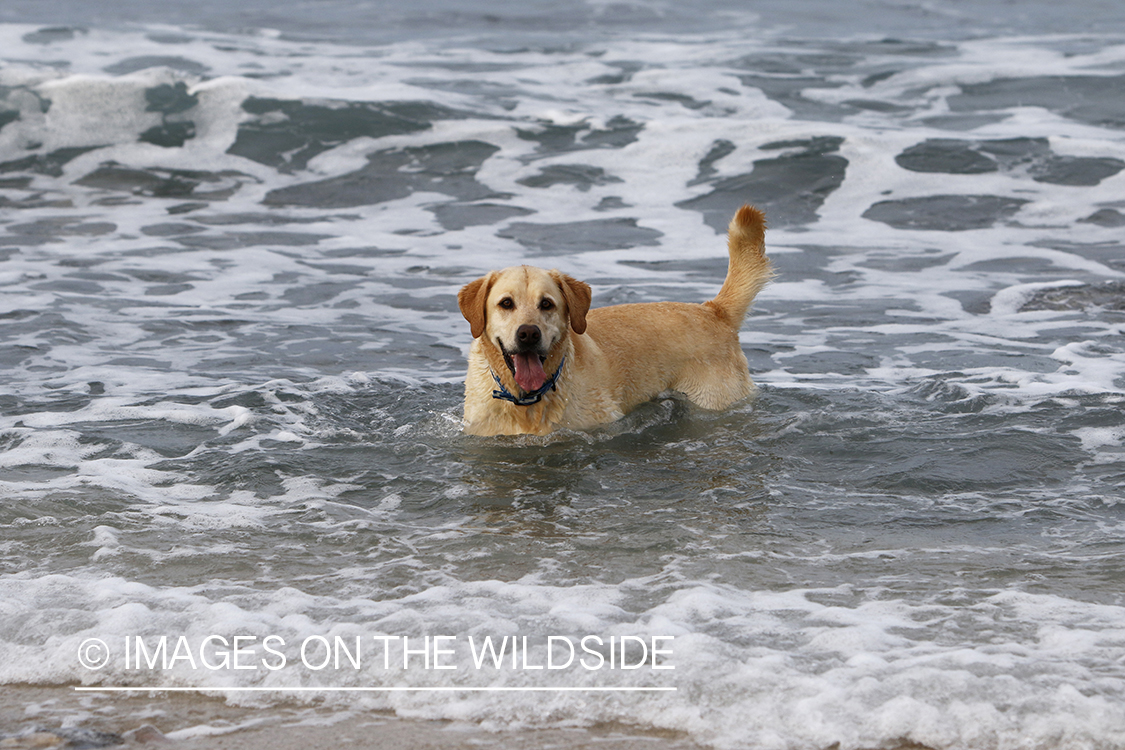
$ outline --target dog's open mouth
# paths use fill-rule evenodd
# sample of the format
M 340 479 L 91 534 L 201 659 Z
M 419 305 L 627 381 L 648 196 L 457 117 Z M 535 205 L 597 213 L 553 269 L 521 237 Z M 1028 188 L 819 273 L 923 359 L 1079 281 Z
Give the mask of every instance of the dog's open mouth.
M 517 385 L 526 393 L 532 393 L 543 387 L 548 380 L 548 376 L 543 368 L 546 357 L 534 352 L 518 352 L 510 353 L 501 347 L 505 362 L 513 374 Z

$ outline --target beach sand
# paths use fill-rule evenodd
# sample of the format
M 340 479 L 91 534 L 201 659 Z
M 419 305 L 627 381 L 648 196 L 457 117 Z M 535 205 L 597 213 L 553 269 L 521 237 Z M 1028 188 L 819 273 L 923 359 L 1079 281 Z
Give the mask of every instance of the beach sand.
M 141 746 L 217 750 L 311 750 L 342 747 L 376 750 L 402 749 L 437 750 L 500 748 L 507 750 L 546 750 L 550 748 L 597 748 L 601 750 L 703 750 L 681 733 L 642 730 L 620 725 L 587 728 L 487 731 L 473 724 L 403 719 L 386 713 L 346 711 L 302 704 L 258 708 L 230 705 L 222 699 L 195 694 L 135 694 L 76 692 L 70 687 L 7 686 L 0 689 L 0 748 L 80 748 Z

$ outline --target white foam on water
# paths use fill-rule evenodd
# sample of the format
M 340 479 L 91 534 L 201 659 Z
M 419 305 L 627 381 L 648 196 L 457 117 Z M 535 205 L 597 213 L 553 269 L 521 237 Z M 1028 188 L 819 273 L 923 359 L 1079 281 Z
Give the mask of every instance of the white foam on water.
M 662 270 L 661 263 L 722 263 L 726 245 L 696 210 L 675 207 L 798 147 L 775 144 L 839 136 L 846 175 L 809 224 L 771 228 L 767 240 L 777 265 L 798 269 L 767 287 L 741 337 L 744 348 L 769 350 L 772 369 L 754 375 L 767 388 L 812 392 L 904 393 L 931 377 L 973 396 L 995 397 L 987 413 L 1023 414 L 1054 399 L 1102 398 L 1113 408 L 1125 388 L 1120 322 L 1077 310 L 1022 310 L 1035 294 L 1121 279 L 1119 259 L 1096 248 L 1119 242 L 1120 229 L 1082 221 L 1101 206 L 1120 205 L 1125 172 L 1088 187 L 1037 182 L 1018 169 L 971 175 L 908 172 L 893 157 L 929 139 L 1045 138 L 1056 155 L 1125 159 L 1123 132 L 1034 106 L 1007 108 L 1001 118 L 958 132 L 931 125 L 965 84 L 1058 75 L 1119 76 L 1125 45 L 1105 39 L 1096 51 L 1070 55 L 1053 50 L 1054 37 L 959 42 L 948 55 L 904 57 L 868 51 L 851 69 L 774 75 L 811 79 L 800 98 L 829 108 L 860 99 L 888 105 L 809 120 L 739 77 L 759 72 L 736 61 L 754 55 L 801 61 L 809 47 L 741 36 L 643 38 L 564 51 L 498 52 L 419 42 L 370 49 L 198 32 L 172 48 L 137 32 L 90 31 L 44 45 L 22 40 L 35 27 L 0 24 L 0 82 L 21 117 L 0 129 L 0 162 L 73 147 L 99 147 L 0 195 L 71 201 L 5 213 L 6 227 L 79 218 L 87 227 L 26 245 L 2 263 L 0 312 L 51 311 L 79 332 L 69 339 L 34 330 L 7 342 L 35 353 L 18 370 L 10 392 L 37 406 L 0 419 L 4 494 L 30 506 L 72 498 L 113 498 L 65 561 L 28 560 L 40 548 L 15 537 L 3 549 L 16 566 L 0 578 L 0 683 L 185 686 L 248 702 L 231 687 L 675 686 L 674 694 L 310 694 L 337 705 L 508 728 L 617 722 L 679 730 L 714 748 L 875 748 L 906 740 L 937 748 L 1107 748 L 1125 745 L 1125 613 L 1113 590 L 1069 597 L 967 584 L 953 561 L 937 590 L 905 593 L 878 579 L 843 588 L 733 586 L 675 569 L 610 585 L 547 558 L 508 580 L 458 578 L 447 566 L 490 551 L 459 547 L 468 520 L 410 520 L 414 502 L 394 466 L 373 496 L 370 478 L 319 474 L 264 476 L 265 487 L 237 485 L 239 458 L 273 451 L 303 453 L 381 428 L 379 406 L 363 426 L 325 411 L 352 398 L 459 382 L 468 338 L 452 295 L 479 272 L 520 262 L 559 266 L 590 281 L 598 294 L 706 299 L 722 280 Z M 477 670 L 462 650 L 454 671 L 387 670 L 371 659 L 360 669 L 207 670 L 178 663 L 170 670 L 84 669 L 74 656 L 88 637 L 120 649 L 124 635 L 186 637 L 194 646 L 211 633 L 303 638 L 386 635 L 531 636 L 540 662 L 546 635 L 674 635 L 675 671 Z M 428 208 L 457 201 L 451 194 L 421 190 L 385 203 L 328 209 L 261 205 L 270 191 L 354 172 L 378 151 L 428 146 L 475 139 L 499 148 L 474 175 L 498 203 L 535 213 L 447 231 Z M 416 132 L 339 142 L 289 173 L 228 152 L 248 114 L 240 106 L 249 96 L 321 104 L 420 100 L 460 112 Z M 966 231 L 898 228 L 862 216 L 876 202 L 951 194 L 996 196 L 1030 201 L 1008 218 Z M 75 182 L 110 161 L 127 168 L 224 172 L 233 195 L 186 213 L 168 213 L 193 198 L 81 188 Z M 622 218 L 659 233 L 658 244 L 549 254 L 497 233 L 515 223 L 554 224 Z M 188 113 L 196 136 L 175 149 L 136 140 L 163 117 L 146 109 L 145 90 L 180 83 L 199 101 Z M 426 423 L 386 421 L 395 446 L 457 453 L 455 417 L 438 409 Z M 1085 468 L 1117 468 L 1123 436 L 1119 424 L 1065 426 L 1089 457 Z M 155 583 L 151 571 L 207 558 L 247 560 L 248 578 Z M 88 440 L 82 431 L 126 426 L 199 431 L 169 458 L 137 437 Z M 363 330 L 355 349 L 273 371 L 290 351 L 320 343 L 317 329 Z M 550 168 L 578 165 L 617 179 L 531 188 L 522 183 Z M 404 548 L 402 569 L 339 550 L 361 536 Z M 582 136 L 612 127 L 616 117 L 644 126 L 620 148 L 580 148 Z M 904 558 L 913 551 L 882 545 L 856 553 L 824 551 L 825 565 Z M 854 371 L 808 367 L 809 358 L 870 351 L 877 355 Z M 532 137 L 560 127 L 577 128 L 574 149 L 544 155 Z M 448 476 L 434 502 L 484 495 L 478 478 Z M 259 240 L 225 247 L 226 232 L 323 234 L 315 241 Z M 113 64 L 145 56 L 182 58 L 192 63 L 115 74 Z M 214 244 L 179 242 L 145 228 L 182 222 Z M 421 364 L 353 356 L 398 352 L 405 336 L 418 343 Z M 704 181 L 689 185 L 718 141 L 735 144 Z M 343 562 L 330 574 L 283 559 L 307 553 Z M 236 468 L 211 476 L 191 462 L 209 450 Z M 297 304 L 290 296 L 320 284 L 342 286 L 338 294 Z M 245 366 L 237 358 L 272 335 L 286 341 Z M 1004 544 L 977 540 L 942 553 L 997 554 Z M 642 67 L 620 83 L 596 83 L 631 60 Z M 214 405 L 249 392 L 267 406 Z M 272 548 L 249 550 L 225 533 L 233 530 Z M 989 507 L 947 495 L 942 510 L 964 501 L 969 514 Z M 821 414 L 791 414 L 793 433 Z M 92 263 L 74 288 L 73 258 Z M 448 542 L 441 565 L 423 547 Z M 153 293 L 153 272 L 176 278 Z M 231 225 L 196 221 L 243 215 Z M 240 333 L 209 324 L 236 319 Z
M 226 687 L 422 687 L 431 686 L 492 687 L 675 686 L 678 692 L 662 694 L 607 694 L 594 701 L 580 695 L 521 693 L 399 693 L 367 695 L 315 692 L 308 697 L 337 705 L 392 709 L 404 716 L 477 722 L 495 728 L 622 722 L 683 731 L 714 747 L 865 747 L 900 739 L 937 747 L 1109 747 L 1125 738 L 1125 722 L 1115 709 L 1125 693 L 1125 677 L 1115 656 L 1125 644 L 1122 608 L 1014 592 L 997 593 L 963 607 L 868 598 L 855 606 L 822 603 L 842 592 L 793 589 L 785 592 L 747 592 L 701 584 L 680 585 L 652 609 L 634 613 L 622 607 L 629 596 L 654 586 L 652 581 L 625 581 L 617 587 L 590 585 L 555 587 L 534 579 L 441 585 L 400 599 L 338 601 L 283 589 L 267 595 L 236 591 L 216 602 L 207 585 L 161 590 L 116 579 L 88 580 L 58 575 L 4 582 L 7 624 L 40 611 L 18 642 L 11 642 L 11 624 L 4 628 L 12 655 L 0 679 L 24 682 L 79 681 L 83 684 L 197 686 L 239 701 Z M 545 635 L 670 635 L 675 670 L 628 672 L 475 668 L 467 635 L 530 633 L 539 638 L 527 664 L 544 664 Z M 121 633 L 183 635 L 194 645 L 213 632 L 251 636 L 248 660 L 265 656 L 260 644 L 268 633 L 282 637 L 292 661 L 277 671 L 191 668 L 183 655 L 170 670 L 123 670 Z M 399 669 L 384 669 L 382 650 L 370 649 L 372 635 L 457 635 L 445 663 L 454 670 Z M 341 637 L 350 648 L 361 637 L 361 666 L 317 671 L 301 666 L 291 646 L 310 636 Z M 116 657 L 96 672 L 74 668 L 73 653 L 89 637 L 103 637 Z M 46 648 L 28 643 L 46 637 Z M 970 634 L 991 632 L 983 642 Z M 209 653 L 213 665 L 223 656 Z

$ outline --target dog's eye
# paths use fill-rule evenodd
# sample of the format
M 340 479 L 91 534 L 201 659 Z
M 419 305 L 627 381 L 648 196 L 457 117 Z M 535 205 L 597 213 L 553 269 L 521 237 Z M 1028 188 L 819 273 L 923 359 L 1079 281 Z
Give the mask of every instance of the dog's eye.
M 499 307 L 510 310 L 515 307 L 514 301 L 510 298 L 503 298 L 498 302 Z
M 542 310 L 549 310 L 554 309 L 555 305 L 553 301 L 545 297 L 540 303 L 539 308 Z

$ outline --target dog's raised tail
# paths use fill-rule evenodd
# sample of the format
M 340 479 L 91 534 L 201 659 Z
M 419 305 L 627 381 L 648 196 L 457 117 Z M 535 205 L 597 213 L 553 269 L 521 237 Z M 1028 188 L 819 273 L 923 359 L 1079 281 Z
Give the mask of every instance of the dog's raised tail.
M 766 227 L 765 214 L 754 206 L 744 205 L 736 213 L 729 225 L 728 232 L 729 263 L 727 276 L 718 294 L 709 304 L 736 328 L 740 326 L 751 304 L 758 293 L 773 276 L 770 262 L 765 253 L 764 235 Z

